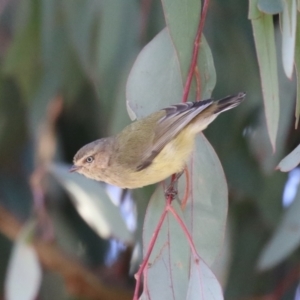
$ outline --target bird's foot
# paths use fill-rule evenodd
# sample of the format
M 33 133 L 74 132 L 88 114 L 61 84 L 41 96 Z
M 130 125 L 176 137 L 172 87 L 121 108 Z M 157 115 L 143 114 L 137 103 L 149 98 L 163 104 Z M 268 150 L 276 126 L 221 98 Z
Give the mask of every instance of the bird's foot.
M 176 197 L 178 193 L 177 188 L 175 188 L 173 183 L 171 183 L 167 189 L 165 191 L 165 197 L 167 198 L 171 197 L 172 200 Z

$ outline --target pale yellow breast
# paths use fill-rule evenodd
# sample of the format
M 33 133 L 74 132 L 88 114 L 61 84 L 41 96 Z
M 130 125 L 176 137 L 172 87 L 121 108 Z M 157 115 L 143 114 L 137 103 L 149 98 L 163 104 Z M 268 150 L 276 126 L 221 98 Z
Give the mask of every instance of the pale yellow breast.
M 144 186 L 158 182 L 163 180 L 175 173 L 177 173 L 183 170 L 188 159 L 194 147 L 195 134 L 187 133 L 185 128 L 178 136 L 165 146 L 161 152 L 157 155 L 149 167 L 139 172 L 136 172 L 130 176 L 130 182 L 128 182 L 129 188 L 134 188 L 140 186 Z

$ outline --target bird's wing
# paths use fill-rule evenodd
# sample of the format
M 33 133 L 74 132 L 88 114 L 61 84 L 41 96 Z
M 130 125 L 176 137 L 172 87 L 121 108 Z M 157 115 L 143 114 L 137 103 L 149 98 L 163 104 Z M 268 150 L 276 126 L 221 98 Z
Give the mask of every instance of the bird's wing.
M 166 110 L 166 115 L 159 120 L 156 125 L 154 139 L 151 147 L 144 155 L 141 162 L 137 168 L 138 171 L 143 170 L 151 164 L 153 160 L 168 143 L 190 122 L 201 112 L 214 102 L 210 99 L 197 102 L 190 102 L 173 105 L 162 110 Z

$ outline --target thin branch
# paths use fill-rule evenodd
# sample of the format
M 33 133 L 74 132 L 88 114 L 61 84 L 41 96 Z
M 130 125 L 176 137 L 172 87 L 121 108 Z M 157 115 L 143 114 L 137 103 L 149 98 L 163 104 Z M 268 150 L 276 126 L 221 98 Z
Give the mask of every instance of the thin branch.
M 138 271 L 135 275 L 136 280 L 136 284 L 134 294 L 133 300 L 138 300 L 139 294 L 139 290 L 143 273 L 145 269 L 148 264 L 150 256 L 154 247 L 156 241 L 161 228 L 168 212 L 167 207 L 167 203 L 164 210 L 164 211 L 160 218 L 158 223 L 150 240 L 148 249 L 141 265 Z
M 67 255 L 53 242 L 45 241 L 36 237 L 32 244 L 38 256 L 41 265 L 46 269 L 52 271 L 61 275 L 70 294 L 87 299 L 100 300 L 117 300 L 121 299 L 128 300 L 132 299 L 132 293 L 124 289 L 119 289 L 115 287 L 110 288 L 105 285 L 89 270 L 81 264 L 78 260 L 74 259 Z M 4 208 L 0 206 L 0 232 L 5 236 L 12 240 L 16 240 L 22 229 L 22 224 L 9 212 Z
M 167 210 L 171 212 L 175 218 L 178 223 L 181 227 L 187 239 L 194 257 L 195 259 L 199 261 L 200 259 L 200 257 L 197 251 L 191 235 L 188 230 L 184 222 L 183 221 L 172 206 L 170 205 L 168 205 Z
M 152 237 L 150 240 L 148 249 L 141 265 L 138 271 L 135 276 L 136 280 L 136 284 L 135 289 L 133 300 L 138 300 L 139 294 L 139 290 L 141 282 L 142 276 L 148 264 L 149 260 L 151 254 L 158 236 L 159 232 L 168 213 L 170 211 L 173 215 L 181 227 L 185 234 L 190 246 L 191 250 L 196 261 L 200 259 L 194 244 L 191 236 L 186 226 L 183 221 L 171 205 L 173 198 L 172 194 L 166 197 L 166 204 L 163 212 L 155 229 Z M 187 100 L 194 72 L 196 72 L 197 80 L 197 98 L 201 93 L 200 80 L 200 76 L 197 68 L 197 62 L 200 42 L 208 8 L 209 0 L 204 0 L 204 3 L 200 21 L 198 27 L 197 33 L 195 39 L 191 63 L 183 94 L 182 102 L 186 102 Z M 174 188 L 174 184 L 178 179 L 176 174 L 173 174 L 171 179 L 170 188 Z M 187 175 L 187 184 L 189 184 L 189 178 Z
M 204 0 L 203 9 L 202 8 L 201 18 L 198 27 L 197 33 L 195 38 L 193 52 L 189 71 L 184 89 L 182 100 L 182 102 L 187 102 L 188 97 L 192 80 L 197 63 L 198 56 L 201 39 L 202 34 L 208 9 L 209 4 L 209 0 Z

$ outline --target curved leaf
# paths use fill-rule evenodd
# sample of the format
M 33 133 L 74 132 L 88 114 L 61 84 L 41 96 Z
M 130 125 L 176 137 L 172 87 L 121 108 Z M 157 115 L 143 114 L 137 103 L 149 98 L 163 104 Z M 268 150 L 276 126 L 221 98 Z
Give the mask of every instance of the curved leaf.
M 268 14 L 277 14 L 283 11 L 284 7 L 284 4 L 282 0 L 258 0 L 257 6 L 258 4 L 258 9 L 262 12 Z
M 201 14 L 201 1 L 199 0 L 184 1 L 176 0 L 162 0 L 166 23 L 180 64 L 182 82 L 184 85 L 189 69 L 192 56 L 194 43 Z M 209 47 L 204 35 L 202 35 L 199 50 L 198 60 L 197 64 L 200 75 L 201 91 L 201 98 L 205 99 L 209 98 L 216 83 L 216 75 L 212 55 Z M 195 101 L 196 83 L 194 80 L 189 95 L 190 101 Z
M 201 0 L 180 1 L 182 0 L 162 0 L 162 2 L 166 23 L 173 43 L 175 47 L 180 64 L 182 83 L 184 84 L 188 73 L 193 50 L 194 42 L 200 18 L 201 12 Z
M 177 300 L 185 299 L 187 291 L 188 285 L 190 252 L 188 244 L 180 226 L 169 212 L 161 229 L 158 237 L 149 260 L 149 267 L 144 275 L 144 293 L 148 293 L 150 299 L 179 299 Z M 165 201 L 164 190 L 160 184 L 150 199 L 145 218 L 143 236 L 143 245 L 144 253 L 148 249 L 150 240 L 153 234 L 153 232 L 164 209 Z M 173 206 L 180 215 L 180 206 L 174 201 Z
M 5 282 L 5 298 L 9 300 L 31 300 L 36 298 L 41 283 L 42 277 L 42 272 L 37 255 L 34 249 L 30 244 L 28 240 L 29 240 L 35 228 L 35 222 L 29 222 L 23 229 L 15 243 L 10 259 L 9 263 L 6 277 Z
M 284 70 L 287 77 L 291 79 L 292 77 L 294 65 L 295 48 L 296 38 L 297 16 L 297 11 L 296 0 L 288 0 L 283 3 L 285 3 L 283 12 L 281 16 L 282 17 L 281 21 L 282 25 L 282 57 Z
M 118 208 L 113 204 L 105 191 L 99 182 L 93 181 L 78 174 L 70 173 L 68 166 L 61 164 L 55 164 L 48 169 L 51 173 L 66 190 L 69 194 L 74 203 L 75 206 L 82 218 L 94 229 L 97 234 L 103 238 L 113 237 L 125 243 L 129 244 L 133 241 L 132 233 L 127 228 Z
M 162 108 L 181 101 L 183 90 L 182 80 L 178 58 L 171 39 L 167 29 L 165 28 L 149 43 L 142 50 L 136 60 L 129 75 L 126 88 L 127 109 L 131 119 L 144 117 L 149 114 Z M 204 35 L 200 45 L 200 53 L 198 59 L 198 67 L 200 71 L 202 96 L 205 98 L 209 98 L 216 82 L 216 75 L 211 52 Z
M 257 0 L 250 0 L 249 11 L 249 18 L 251 19 L 255 43 L 261 78 L 262 88 L 265 106 L 265 111 L 269 136 L 274 151 L 275 150 L 277 133 L 279 120 L 279 95 L 278 80 L 277 67 L 276 52 L 274 36 L 274 28 L 272 15 L 268 15 L 261 12 L 257 9 Z
M 200 47 L 197 65 L 200 73 L 201 89 L 201 95 L 202 99 L 206 99 L 210 98 L 213 90 L 216 84 L 216 73 L 212 54 L 210 48 L 204 35 L 203 35 L 201 39 Z M 193 101 L 196 99 L 192 99 Z
M 185 236 L 180 226 L 170 212 L 168 214 L 163 224 L 149 260 L 148 268 L 144 274 L 144 292 L 140 299 L 179 299 L 201 299 L 205 300 L 210 299 L 223 299 L 222 290 L 215 276 L 202 259 L 198 261 L 191 257 L 190 249 Z M 148 248 L 153 232 L 164 209 L 165 201 L 164 191 L 161 184 L 156 190 L 151 198 L 145 218 L 143 239 L 144 241 L 144 251 Z M 180 207 L 176 201 L 173 201 L 172 205 L 180 217 L 184 218 Z
M 213 273 L 204 262 L 203 260 L 196 262 L 192 259 L 191 271 L 187 296 L 186 300 L 205 300 L 212 299 L 216 300 L 219 299 L 223 299 L 223 294 L 222 289 L 218 281 Z
M 296 167 L 297 167 L 300 162 L 300 145 L 298 145 L 294 150 L 283 159 L 280 162 L 277 168 L 281 170 L 282 172 L 286 172 L 290 171 Z
M 130 110 L 134 111 L 135 115 L 139 118 L 143 117 L 159 109 L 181 101 L 181 97 L 183 90 L 182 82 L 180 74 L 180 69 L 176 53 L 168 32 L 166 28 L 165 28 L 149 43 L 142 50 L 136 60 L 129 75 L 126 88 L 126 92 L 127 104 Z M 128 114 L 132 117 L 132 112 Z
M 299 120 L 300 112 L 300 17 L 298 12 L 297 27 L 296 32 L 298 33 L 296 37 L 295 54 L 295 65 L 297 81 L 297 90 L 296 107 L 295 112 L 296 122 L 295 126 L 297 129 Z M 299 4 L 300 2 L 300 1 L 298 2 Z
M 286 211 L 281 222 L 278 227 L 270 241 L 266 245 L 259 259 L 258 264 L 258 268 L 261 270 L 265 270 L 271 268 L 275 266 L 281 262 L 291 254 L 300 244 L 300 221 L 299 217 L 300 213 L 300 190 L 298 187 L 298 191 L 294 201 Z
M 190 191 L 186 206 L 183 212 L 186 222 L 200 255 L 210 267 L 219 254 L 221 249 L 225 232 L 226 221 L 228 205 L 228 193 L 227 186 L 223 170 L 218 158 L 213 149 L 203 135 L 199 135 L 196 140 L 196 146 L 191 159 L 188 165 L 188 169 L 190 180 L 189 191 Z M 179 192 L 185 191 L 186 185 L 186 179 L 180 180 L 179 187 Z M 180 193 L 180 199 L 183 199 L 183 195 Z

